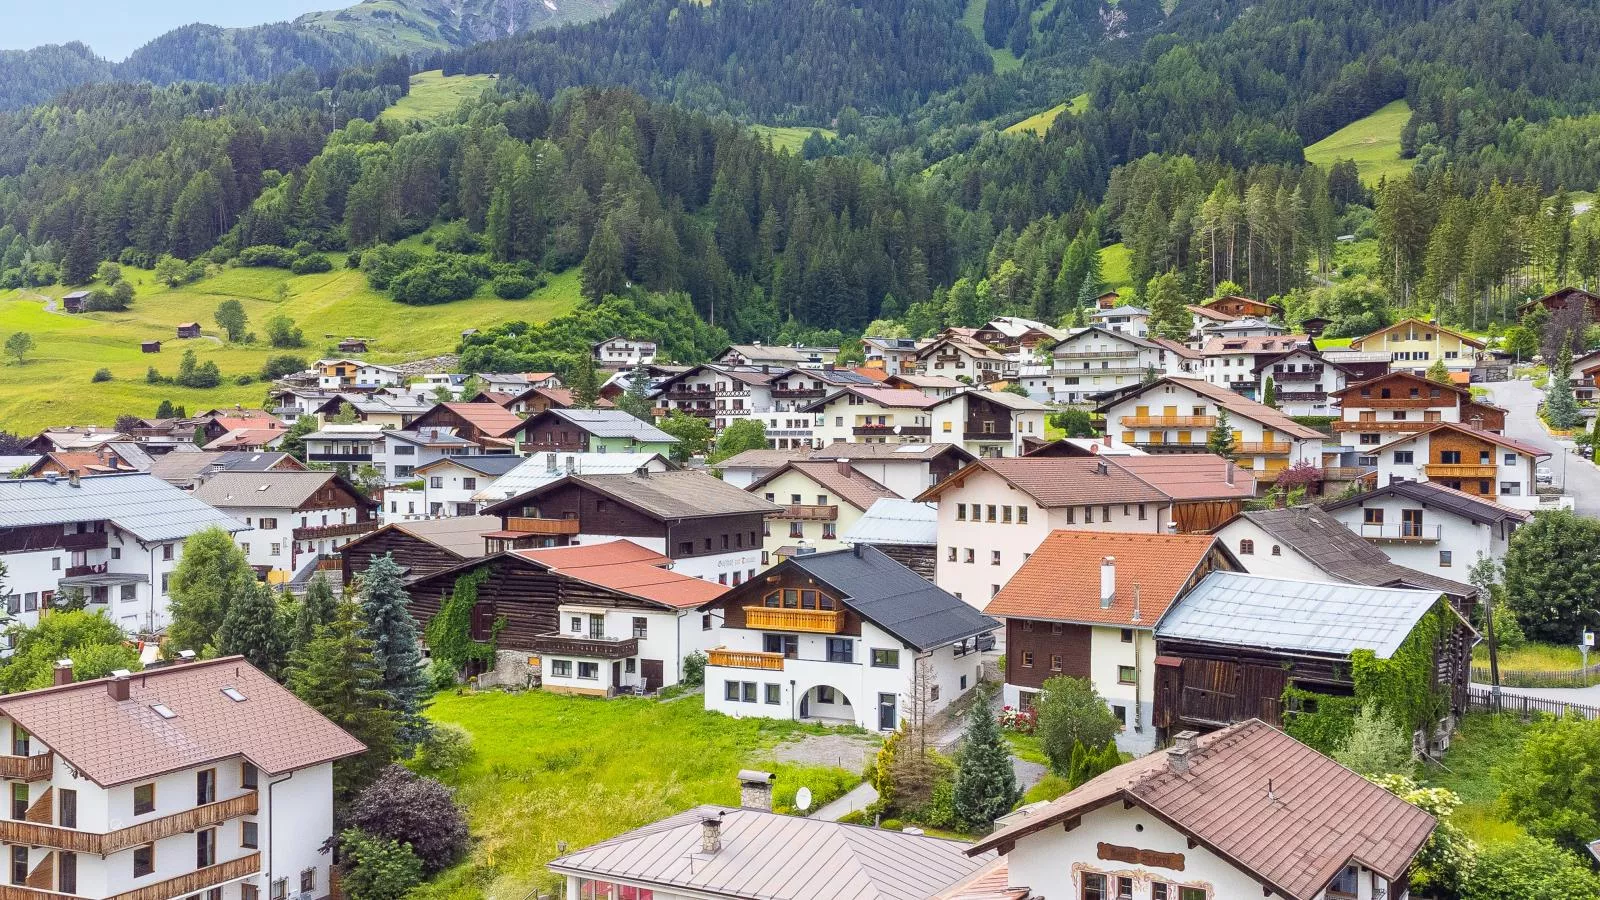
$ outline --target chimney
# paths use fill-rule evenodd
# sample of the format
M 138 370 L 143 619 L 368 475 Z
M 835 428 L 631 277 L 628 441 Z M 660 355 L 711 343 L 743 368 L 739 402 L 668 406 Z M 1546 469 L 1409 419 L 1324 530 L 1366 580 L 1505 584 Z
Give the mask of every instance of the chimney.
M 853 555 L 859 560 L 862 556 L 862 544 L 858 542 L 852 545 Z
M 1111 555 L 1102 558 L 1101 569 L 1101 609 L 1110 609 L 1114 599 L 1116 584 L 1115 559 Z
M 1107 463 L 1103 461 L 1096 462 L 1096 474 L 1103 476 L 1109 475 L 1109 468 Z
M 129 699 L 130 694 L 131 674 L 125 670 L 116 670 L 107 682 L 108 695 L 115 701 L 125 701 Z
M 740 804 L 743 809 L 771 812 L 772 808 L 772 795 L 775 773 L 756 770 L 742 770 L 737 774 L 740 785 Z
M 702 819 L 701 852 L 707 855 L 715 854 L 721 850 L 721 822 L 723 813 L 719 812 L 714 816 L 708 816 Z
M 1180 732 L 1175 736 L 1173 744 L 1167 751 L 1169 767 L 1177 774 L 1186 774 L 1190 767 L 1190 757 L 1195 747 L 1195 741 L 1198 735 L 1196 731 L 1188 730 Z
M 1236 464 L 1234 460 L 1228 459 L 1226 464 L 1225 477 L 1225 483 L 1230 486 L 1233 486 L 1235 482 L 1235 472 Z
M 69 470 L 68 476 L 69 485 L 74 488 L 78 488 L 81 487 L 80 476 L 78 470 L 74 468 Z
M 70 684 L 74 682 L 73 665 L 73 661 L 69 658 L 63 658 L 56 661 L 53 678 L 53 684 L 57 686 Z
M 1108 432 L 1103 436 L 1103 443 L 1105 447 L 1110 448 L 1113 446 L 1113 442 L 1108 430 Z
M 836 460 L 837 471 L 840 475 L 847 478 L 852 476 L 852 468 L 849 460 L 844 458 L 840 458 Z

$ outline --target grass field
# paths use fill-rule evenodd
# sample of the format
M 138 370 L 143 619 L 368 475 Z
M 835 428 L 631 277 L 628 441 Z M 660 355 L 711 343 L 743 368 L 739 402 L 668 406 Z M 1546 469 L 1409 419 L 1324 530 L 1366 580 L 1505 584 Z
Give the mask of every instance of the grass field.
M 429 307 L 405 307 L 372 290 L 361 273 L 343 268 L 324 274 L 296 276 L 279 269 L 233 268 L 189 285 L 170 290 L 154 284 L 148 272 L 124 269 L 139 291 L 130 311 L 69 315 L 44 310 L 46 302 L 68 291 L 61 286 L 0 292 L 0 337 L 20 330 L 32 335 L 37 346 L 21 367 L 8 359 L 0 367 L 0 428 L 22 434 L 55 424 L 109 424 L 120 414 L 152 415 L 163 398 L 192 411 L 238 403 L 259 405 L 264 397 L 264 384 L 234 385 L 234 376 L 257 374 L 268 355 L 290 351 L 310 359 L 334 353 L 334 345 L 346 335 L 369 338 L 374 362 L 395 362 L 454 351 L 462 329 L 490 327 L 513 319 L 540 322 L 575 309 L 579 301 L 577 269 L 550 277 L 549 283 L 524 301 L 498 300 L 485 286 L 475 298 Z M 274 350 L 263 342 L 247 345 L 224 345 L 213 317 L 218 303 L 231 297 L 242 301 L 253 331 L 263 333 L 266 319 L 286 314 L 304 330 L 307 346 L 295 351 Z M 152 365 L 169 377 L 175 373 L 184 350 L 193 348 L 201 360 L 214 360 L 224 375 L 224 385 L 210 391 L 146 384 L 146 369 Z M 175 341 L 177 323 L 199 321 L 207 337 Z M 91 385 L 91 375 L 101 367 L 111 370 L 115 380 Z M 164 340 L 160 354 L 142 354 L 140 341 Z M 287 286 L 288 297 L 280 303 L 275 297 L 279 285 Z
M 494 75 L 470 75 L 444 76 L 441 70 L 432 70 L 413 75 L 410 82 L 410 93 L 382 113 L 380 117 L 391 121 L 430 120 L 453 113 L 462 101 L 477 96 L 496 82 Z
M 1304 154 L 1307 161 L 1325 167 L 1340 159 L 1353 159 L 1365 183 L 1374 184 L 1382 177 L 1393 178 L 1411 171 L 1412 162 L 1400 158 L 1400 134 L 1412 111 L 1405 100 L 1397 100 L 1371 114 L 1350 124 L 1305 149 Z
M 769 139 L 774 149 L 786 149 L 795 154 L 799 154 L 803 143 L 813 131 L 820 132 L 822 136 L 831 140 L 837 136 L 833 130 L 818 127 L 796 126 L 769 126 L 760 124 L 751 126 L 756 133 Z
M 1527 734 L 1528 727 L 1514 716 L 1473 713 L 1465 717 L 1446 754 L 1442 768 L 1430 767 L 1423 769 L 1427 785 L 1451 789 L 1462 797 L 1463 804 L 1451 817 L 1472 838 L 1481 843 L 1496 843 L 1514 839 L 1522 832 L 1519 827 L 1505 820 L 1497 805 L 1500 788 L 1492 773 L 1493 767 L 1504 763 L 1516 754 Z
M 435 720 L 460 724 L 474 734 L 477 756 L 468 766 L 444 776 L 466 808 L 475 840 L 469 859 L 411 895 L 420 898 L 521 898 L 536 887 L 548 890 L 558 882 L 542 867 L 555 856 L 557 840 L 574 850 L 705 802 L 738 806 L 737 770 L 750 766 L 778 772 L 775 797 L 792 796 L 799 780 L 811 784 L 821 773 L 770 763 L 770 751 L 786 737 L 818 731 L 794 722 L 755 718 L 733 719 L 706 711 L 697 696 L 670 703 L 639 699 L 595 700 L 535 692 L 521 693 L 440 694 L 428 713 Z
M 1509 650 L 1502 647 L 1499 653 L 1499 665 L 1502 670 L 1563 671 L 1577 670 L 1582 664 L 1582 653 L 1574 646 L 1560 646 L 1537 643 L 1529 643 L 1514 649 Z M 1474 648 L 1473 661 L 1480 665 L 1488 665 L 1488 653 L 1486 644 Z M 1594 659 L 1600 662 L 1600 655 L 1595 655 Z
M 1125 295 L 1129 293 L 1133 287 L 1129 271 L 1130 257 L 1126 246 L 1120 242 L 1107 246 L 1101 250 L 1102 279 L 1113 289 Z
M 1032 133 L 1043 137 L 1051 125 L 1062 113 L 1079 114 L 1085 109 L 1088 102 L 1088 96 L 1085 92 L 1068 101 L 1027 118 L 1004 129 L 1004 133 L 1010 134 Z
M 1020 67 L 1022 61 L 1008 49 L 988 47 L 983 31 L 983 22 L 988 0 L 968 0 L 963 16 L 963 22 L 966 26 L 988 50 L 993 60 L 996 73 L 1003 73 Z

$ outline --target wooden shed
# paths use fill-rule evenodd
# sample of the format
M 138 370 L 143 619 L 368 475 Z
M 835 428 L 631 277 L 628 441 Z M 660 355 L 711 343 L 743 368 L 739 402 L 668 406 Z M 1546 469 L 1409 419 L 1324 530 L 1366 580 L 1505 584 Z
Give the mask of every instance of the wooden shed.
M 337 345 L 340 352 L 353 353 L 363 353 L 368 351 L 367 343 L 364 339 L 354 338 L 346 338 Z
M 195 322 L 187 322 L 178 324 L 176 331 L 178 338 L 183 339 L 196 338 L 201 337 L 201 327 L 199 323 Z
M 71 292 L 63 296 L 62 301 L 63 307 L 66 312 L 76 314 L 84 311 L 86 301 L 90 294 L 88 290 L 81 290 Z
M 141 351 L 144 353 L 159 353 L 161 350 L 161 341 L 145 341 L 141 343 Z

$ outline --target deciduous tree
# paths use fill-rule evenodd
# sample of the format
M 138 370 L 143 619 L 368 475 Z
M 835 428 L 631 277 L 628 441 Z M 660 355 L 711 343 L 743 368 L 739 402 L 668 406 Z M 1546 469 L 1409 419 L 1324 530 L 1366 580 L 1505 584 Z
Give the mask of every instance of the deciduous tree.
M 1038 714 L 1037 734 L 1053 772 L 1064 777 L 1070 769 L 1073 746 L 1081 743 L 1086 747 L 1099 747 L 1114 739 L 1121 725 L 1088 679 L 1057 675 L 1046 681 L 1036 706 Z
M 201 652 L 217 648 L 217 636 L 232 604 L 255 589 L 256 577 L 245 555 L 228 532 L 215 526 L 196 533 L 185 541 L 182 556 L 169 581 L 169 605 L 171 616 L 166 645 L 175 651 L 190 650 Z

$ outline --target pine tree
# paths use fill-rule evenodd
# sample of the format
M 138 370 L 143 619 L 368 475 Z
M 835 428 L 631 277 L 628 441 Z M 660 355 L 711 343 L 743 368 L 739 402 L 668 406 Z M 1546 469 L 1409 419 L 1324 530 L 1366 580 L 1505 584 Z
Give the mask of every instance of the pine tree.
M 593 356 L 585 353 L 576 362 L 571 374 L 572 405 L 575 409 L 594 409 L 599 398 L 599 381 Z
M 1550 370 L 1549 385 L 1544 406 L 1544 417 L 1551 427 L 1558 429 L 1570 429 L 1582 423 L 1583 417 L 1573 392 L 1570 377 L 1572 365 L 1572 352 L 1570 342 L 1563 342 Z
M 316 627 L 331 623 L 337 613 L 338 602 L 329 579 L 324 572 L 318 572 L 309 583 L 305 596 L 296 608 L 291 639 L 291 651 L 298 651 L 314 640 Z
M 1276 384 L 1274 379 L 1269 375 L 1265 380 L 1262 397 L 1262 403 L 1267 406 L 1275 409 L 1278 408 L 1276 393 Z
M 92 227 L 85 214 L 85 220 L 74 232 L 62 262 L 62 282 L 71 285 L 79 285 L 88 283 L 95 273 L 95 268 L 98 261 L 95 254 Z
M 361 576 L 360 591 L 362 612 L 365 625 L 362 636 L 373 643 L 373 658 L 381 673 L 380 687 L 390 698 L 389 707 L 397 713 L 397 740 L 404 747 L 413 747 L 427 730 L 420 713 L 428 688 L 420 650 L 418 625 L 409 610 L 410 598 L 403 585 L 402 570 L 389 553 L 372 560 Z
M 256 578 L 243 552 L 228 533 L 218 528 L 209 528 L 193 535 L 186 540 L 180 562 L 171 575 L 169 587 L 171 617 L 166 644 L 174 650 L 193 650 L 197 652 L 217 647 L 217 635 L 233 601 L 254 590 Z
M 334 769 L 335 802 L 342 808 L 364 787 L 372 782 L 394 756 L 397 715 L 387 707 L 391 697 L 383 688 L 383 671 L 373 656 L 373 643 L 362 636 L 358 607 L 352 603 L 341 603 L 333 622 L 316 630 L 316 638 L 291 657 L 286 685 L 298 697 L 368 747 L 365 753 L 336 761 Z
M 1146 288 L 1147 303 L 1150 311 L 1149 326 L 1151 335 L 1176 340 L 1182 340 L 1188 337 L 1193 325 L 1193 317 L 1186 307 L 1182 285 L 1177 276 L 1170 272 L 1150 279 Z
M 654 407 L 654 402 L 651 397 L 651 377 L 642 364 L 635 367 L 629 374 L 628 385 L 623 395 L 616 403 L 619 408 L 646 422 L 654 422 L 651 411 Z
M 987 830 L 997 818 L 1010 811 L 1022 794 L 1016 780 L 1009 749 L 1000 732 L 986 695 L 982 693 L 972 705 L 964 738 L 954 792 L 955 812 L 961 821 L 973 830 Z
M 1436 360 L 1427 370 L 1425 374 L 1426 379 L 1432 381 L 1443 384 L 1451 384 L 1450 372 L 1443 359 Z
M 1234 438 L 1226 408 L 1219 406 L 1215 425 L 1208 431 L 1206 447 L 1208 452 L 1228 458 L 1233 456 Z
M 623 268 L 622 246 L 619 237 L 608 220 L 596 230 L 590 242 L 587 254 L 582 262 L 580 274 L 581 292 L 585 298 L 597 303 L 606 296 L 620 294 L 625 287 L 626 277 Z
M 257 583 L 234 599 L 226 611 L 216 639 L 217 650 L 224 655 L 241 655 L 254 666 L 274 678 L 281 677 L 287 654 L 286 637 L 279 629 L 277 602 L 273 592 L 267 585 Z

